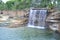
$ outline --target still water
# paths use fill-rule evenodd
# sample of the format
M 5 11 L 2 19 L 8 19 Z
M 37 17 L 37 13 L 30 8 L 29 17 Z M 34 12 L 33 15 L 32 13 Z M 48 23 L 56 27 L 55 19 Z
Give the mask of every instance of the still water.
M 0 27 L 0 40 L 56 40 L 56 39 L 53 35 L 52 31 L 47 30 L 49 31 L 45 30 L 44 30 L 33 28 L 24 27 L 16 28 L 8 28 Z

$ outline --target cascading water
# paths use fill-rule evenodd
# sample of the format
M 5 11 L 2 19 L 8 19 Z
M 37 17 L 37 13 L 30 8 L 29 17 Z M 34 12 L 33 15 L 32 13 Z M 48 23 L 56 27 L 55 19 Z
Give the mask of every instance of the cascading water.
M 47 13 L 47 10 L 43 9 L 30 9 L 29 19 L 28 26 L 29 27 L 37 28 L 44 29 L 45 29 L 45 21 Z

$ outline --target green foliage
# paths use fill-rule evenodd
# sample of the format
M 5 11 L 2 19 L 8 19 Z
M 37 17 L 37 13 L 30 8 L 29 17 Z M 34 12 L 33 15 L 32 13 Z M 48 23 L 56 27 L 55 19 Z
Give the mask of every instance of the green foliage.
M 4 4 L 5 6 L 4 2 L 0 1 L 0 10 L 4 10 L 5 9 Z
M 27 8 L 31 7 L 30 6 L 30 0 L 11 0 L 9 1 L 8 1 L 5 3 L 1 1 L 0 2 L 0 10 L 19 10 Z
M 6 2 L 6 4 L 7 10 L 11 10 L 14 4 L 14 2 L 13 1 L 10 1 Z
M 48 5 L 48 8 L 52 8 L 51 9 L 56 5 L 51 3 Z
M 53 8 L 56 5 L 55 3 L 53 4 L 51 3 L 51 0 L 41 0 L 41 2 L 40 2 L 40 0 L 39 1 L 38 0 L 34 0 L 32 1 L 32 0 L 11 0 L 6 2 L 6 3 L 3 3 L 2 1 L 0 1 L 0 10 L 21 10 L 21 9 L 30 8 L 31 7 L 31 4 L 34 4 L 32 5 L 33 7 L 37 7 L 38 8 L 38 7 L 41 8 L 42 7 L 44 8 L 44 7 Z M 60 0 L 57 0 L 58 2 L 60 2 Z M 36 1 L 36 2 L 33 2 Z M 39 4 L 39 3 L 41 3 Z M 38 1 L 38 2 L 37 1 Z
M 50 0 L 42 0 L 40 6 L 41 7 L 47 7 L 50 2 Z
M 19 10 L 27 8 L 29 8 L 31 3 L 31 0 L 14 0 L 6 2 L 6 7 L 7 5 L 8 10 Z

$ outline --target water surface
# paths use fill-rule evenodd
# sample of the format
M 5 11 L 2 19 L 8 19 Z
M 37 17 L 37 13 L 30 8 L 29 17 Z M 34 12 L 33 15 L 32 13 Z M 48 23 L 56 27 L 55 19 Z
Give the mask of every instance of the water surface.
M 34 28 L 23 27 L 17 28 L 8 28 L 0 27 L 0 40 L 55 40 L 55 39 L 51 31 L 42 30 Z

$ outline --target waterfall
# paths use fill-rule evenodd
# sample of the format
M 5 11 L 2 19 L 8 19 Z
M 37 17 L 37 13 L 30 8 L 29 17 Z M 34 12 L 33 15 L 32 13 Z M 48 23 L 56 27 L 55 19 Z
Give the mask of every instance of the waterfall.
M 45 29 L 45 23 L 47 12 L 47 10 L 41 9 L 30 9 L 29 18 L 28 27 L 36 28 Z

